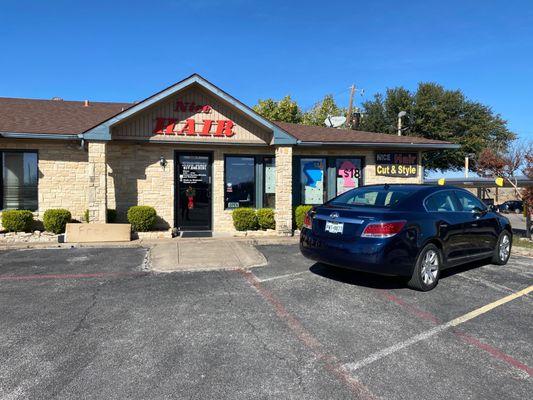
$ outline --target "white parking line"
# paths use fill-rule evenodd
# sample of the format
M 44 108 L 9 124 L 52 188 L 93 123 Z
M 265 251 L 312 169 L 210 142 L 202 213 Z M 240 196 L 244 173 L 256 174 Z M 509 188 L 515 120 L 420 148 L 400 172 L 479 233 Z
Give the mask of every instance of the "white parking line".
M 286 274 L 272 277 L 263 279 L 258 279 L 259 282 L 265 282 L 273 280 L 281 279 L 285 278 L 289 278 L 310 272 L 306 270 L 307 271 L 303 271 L 295 273 Z
M 456 275 L 455 276 L 484 285 L 487 287 L 503 292 L 507 293 L 511 293 L 514 291 L 511 288 L 486 280 L 482 278 L 471 276 L 465 273 L 461 273 Z
M 428 339 L 428 338 L 448 329 L 459 325 L 502 305 L 517 298 L 528 294 L 533 291 L 533 286 L 529 286 L 529 287 L 481 307 L 448 322 L 437 326 L 427 331 L 423 332 L 408 339 L 376 352 L 365 358 L 359 361 L 344 364 L 343 368 L 349 372 L 353 372 L 363 367 L 399 351 L 418 342 Z

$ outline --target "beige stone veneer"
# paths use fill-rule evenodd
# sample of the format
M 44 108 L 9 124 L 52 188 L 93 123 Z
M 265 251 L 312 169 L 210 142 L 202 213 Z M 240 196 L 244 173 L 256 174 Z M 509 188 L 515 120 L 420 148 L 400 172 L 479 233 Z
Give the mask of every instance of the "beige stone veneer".
M 213 152 L 213 213 L 212 220 L 213 230 L 219 232 L 234 232 L 230 210 L 224 210 L 224 155 L 276 155 L 276 230 L 282 235 L 292 228 L 292 193 L 292 170 L 293 156 L 299 155 L 320 156 L 364 156 L 364 184 L 422 182 L 422 173 L 420 164 L 418 178 L 397 178 L 379 177 L 375 175 L 374 151 L 352 147 L 312 148 L 283 146 L 273 147 L 268 146 L 220 145 L 194 145 L 138 143 L 128 141 L 90 142 L 82 150 L 78 141 L 42 140 L 37 141 L 0 139 L 0 149 L 37 150 L 39 159 L 39 208 L 36 214 L 38 218 L 49 208 L 67 208 L 75 219 L 81 220 L 86 209 L 90 209 L 90 216 L 93 221 L 102 221 L 105 208 L 104 193 L 107 185 L 107 207 L 117 209 L 119 221 L 125 222 L 127 209 L 133 205 L 149 205 L 155 208 L 159 217 L 158 228 L 174 227 L 174 150 L 189 152 Z M 169 162 L 164 169 L 160 164 L 161 155 Z
M 88 176 L 87 172 L 88 160 L 88 153 L 80 148 L 80 141 L 40 140 L 20 140 L 0 139 L 0 150 L 38 150 L 38 172 L 39 176 L 38 187 L 38 209 L 35 214 L 36 218 L 41 218 L 45 210 L 52 208 L 64 208 L 71 211 L 73 218 L 81 220 L 87 207 L 87 192 Z

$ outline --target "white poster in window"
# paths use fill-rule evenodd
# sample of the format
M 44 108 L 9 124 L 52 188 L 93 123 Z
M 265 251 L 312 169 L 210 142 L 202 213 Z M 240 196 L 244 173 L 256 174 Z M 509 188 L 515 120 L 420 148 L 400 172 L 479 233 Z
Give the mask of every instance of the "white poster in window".
M 271 165 L 266 165 L 265 168 L 265 193 L 269 194 L 274 193 L 275 193 L 276 171 L 275 166 Z
M 324 197 L 324 179 L 323 162 L 320 160 L 302 160 L 302 173 L 303 193 L 303 204 L 322 204 Z

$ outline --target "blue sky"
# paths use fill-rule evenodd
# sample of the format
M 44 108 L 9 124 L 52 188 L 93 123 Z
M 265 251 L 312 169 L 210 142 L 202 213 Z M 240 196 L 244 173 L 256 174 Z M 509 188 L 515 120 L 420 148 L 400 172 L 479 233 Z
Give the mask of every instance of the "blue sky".
M 255 104 L 258 98 L 279 98 L 289 93 L 306 109 L 327 93 L 334 93 L 338 102 L 345 106 L 348 100 L 348 86 L 353 83 L 365 89 L 367 99 L 377 92 L 400 84 L 413 90 L 419 81 L 434 81 L 452 89 L 461 88 L 468 97 L 489 105 L 509 121 L 509 126 L 524 139 L 533 140 L 533 4 L 530 0 L 484 1 L 475 0 L 421 1 L 253 1 L 235 0 L 213 1 L 192 0 L 188 1 L 155 0 L 149 1 L 2 1 L 0 16 L 0 96 L 42 98 L 57 96 L 74 100 L 127 101 L 140 100 L 196 71 L 249 105 Z

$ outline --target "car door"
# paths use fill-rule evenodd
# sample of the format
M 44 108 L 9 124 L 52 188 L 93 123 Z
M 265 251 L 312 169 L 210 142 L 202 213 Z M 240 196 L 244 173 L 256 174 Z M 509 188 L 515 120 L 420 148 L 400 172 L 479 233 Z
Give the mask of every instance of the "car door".
M 474 256 L 489 255 L 493 252 L 497 242 L 499 233 L 499 225 L 496 214 L 488 210 L 486 206 L 477 197 L 466 191 L 456 189 L 455 194 L 459 203 L 463 215 L 465 216 L 464 229 L 466 240 L 472 245 L 472 252 Z
M 443 190 L 432 194 L 427 197 L 424 204 L 427 212 L 430 213 L 436 224 L 437 234 L 443 246 L 444 257 L 450 265 L 454 262 L 467 256 L 469 251 L 464 234 L 463 225 L 465 221 L 465 217 L 462 213 L 452 190 Z

